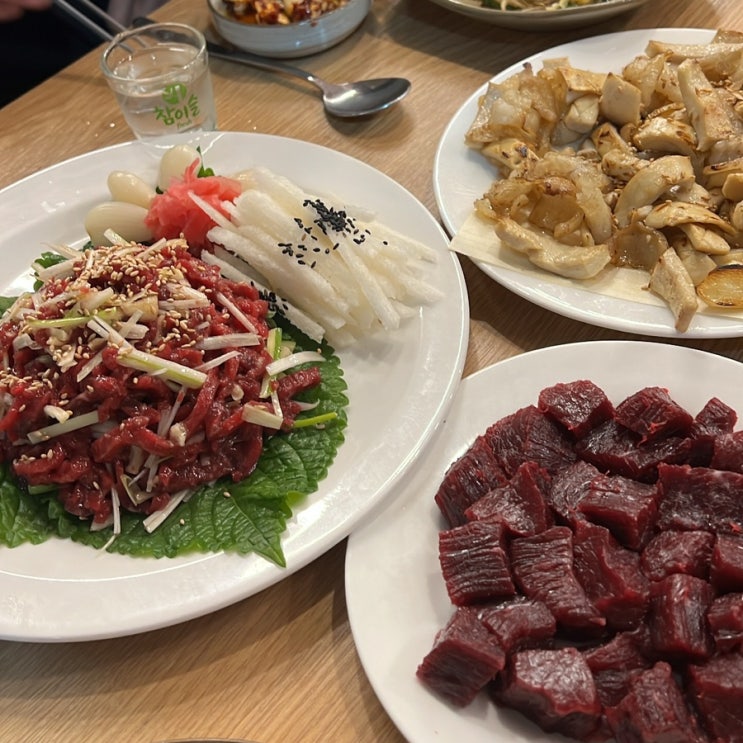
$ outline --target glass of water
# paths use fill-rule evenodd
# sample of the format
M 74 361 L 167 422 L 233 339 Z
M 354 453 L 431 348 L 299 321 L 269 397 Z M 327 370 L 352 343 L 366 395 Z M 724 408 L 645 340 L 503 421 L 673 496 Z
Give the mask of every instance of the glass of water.
M 155 23 L 150 25 L 125 31 L 115 36 L 102 54 L 101 65 L 106 78 L 121 107 L 124 117 L 138 139 L 148 140 L 183 132 L 211 131 L 216 128 L 216 115 L 205 40 L 201 32 L 187 25 L 176 23 Z

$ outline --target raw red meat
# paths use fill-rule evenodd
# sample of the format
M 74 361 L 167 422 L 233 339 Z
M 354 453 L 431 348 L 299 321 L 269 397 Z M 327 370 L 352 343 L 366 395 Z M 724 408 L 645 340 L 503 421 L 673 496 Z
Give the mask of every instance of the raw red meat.
M 597 425 L 613 417 L 614 408 L 603 390 L 594 383 L 588 380 L 579 380 L 571 383 L 559 383 L 541 391 L 538 400 L 538 406 L 541 411 L 547 413 L 556 420 L 577 438 L 581 438 L 590 430 Z
M 714 469 L 725 470 L 736 472 L 743 472 L 743 430 L 734 432 L 721 434 L 713 439 L 713 450 L 709 466 Z
M 739 651 L 716 656 L 703 665 L 692 665 L 688 667 L 689 686 L 689 694 L 699 713 L 701 721 L 712 739 L 717 743 L 741 743 L 743 739 L 743 657 Z
M 599 474 L 599 470 L 591 464 L 582 460 L 578 461 L 562 469 L 553 477 L 551 490 L 548 497 L 550 504 L 556 515 L 560 517 L 565 523 L 571 523 L 577 518 L 583 518 L 579 513 L 578 509 L 580 501 L 587 495 L 591 482 Z
M 544 389 L 537 406 L 527 406 L 493 424 L 461 461 L 473 461 L 459 494 L 443 494 L 450 481 L 435 496 L 442 510 L 466 524 L 446 531 L 448 567 L 460 582 L 461 595 L 476 601 L 479 623 L 470 633 L 487 632 L 503 654 L 504 667 L 486 680 L 479 658 L 474 664 L 474 680 L 468 676 L 455 642 L 444 645 L 440 667 L 457 667 L 459 690 L 485 684 L 496 702 L 522 711 L 543 729 L 598 743 L 743 743 L 743 462 L 742 434 L 733 432 L 737 414 L 715 397 L 693 419 L 660 388 L 647 388 L 625 400 L 617 416 L 602 420 L 601 391 L 581 380 Z M 478 579 L 497 574 L 481 567 L 496 554 L 509 575 L 515 595 L 494 600 L 476 588 Z M 497 531 L 470 570 L 458 563 L 468 548 L 454 537 L 489 526 Z M 431 673 L 434 691 L 442 674 Z M 714 449 L 716 464 L 729 470 L 712 469 Z
M 714 642 L 706 620 L 706 615 L 714 596 L 713 590 L 709 583 L 696 577 L 682 574 L 674 574 L 652 584 L 649 618 L 649 625 L 653 648 L 663 659 L 675 662 L 698 662 L 709 658 L 714 650 Z
M 709 578 L 710 561 L 715 540 L 714 534 L 706 531 L 683 531 L 667 530 L 659 533 L 648 543 L 642 553 L 642 570 L 649 579 L 657 581 L 673 573 L 684 573 L 705 579 Z
M 490 491 L 466 510 L 465 516 L 470 520 L 496 521 L 503 524 L 510 533 L 520 536 L 526 536 L 540 532 L 552 525 L 552 517 L 545 497 L 550 488 L 550 475 L 534 462 L 525 462 L 518 469 L 508 484 Z
M 743 591 L 743 537 L 736 534 L 717 533 L 711 558 L 710 575 L 711 584 L 720 592 Z
M 689 438 L 671 437 L 650 441 L 641 445 L 638 435 L 620 425 L 612 419 L 591 430 L 584 438 L 577 442 L 575 449 L 578 456 L 594 465 L 600 470 L 644 482 L 654 482 L 657 478 L 657 467 L 661 462 L 675 463 L 686 463 L 692 450 L 692 442 Z
M 571 443 L 566 433 L 550 418 L 533 406 L 528 406 L 490 426 L 485 435 L 497 459 L 510 478 L 522 463 L 530 461 L 534 462 L 552 474 L 576 459 Z
M 741 649 L 743 640 L 743 593 L 729 593 L 714 599 L 707 613 L 707 621 L 715 641 L 716 648 L 723 652 L 728 652 L 734 649 Z
M 652 663 L 648 656 L 651 650 L 649 634 L 646 624 L 642 624 L 636 631 L 616 633 L 612 639 L 601 645 L 583 651 L 584 657 L 592 673 L 600 700 L 605 707 L 614 706 L 628 693 L 630 680 L 639 671 L 650 667 Z
M 456 526 L 466 523 L 465 512 L 467 508 L 493 488 L 507 484 L 508 478 L 496 458 L 484 436 L 480 436 L 466 452 L 449 467 L 434 499 L 449 526 Z
M 572 533 L 569 528 L 556 526 L 532 537 L 517 538 L 512 541 L 510 550 L 512 570 L 517 584 L 526 597 L 544 602 L 560 624 L 565 629 L 594 633 L 604 628 L 606 620 L 591 602 L 576 577 L 573 568 L 573 556 Z
M 738 419 L 737 413 L 720 399 L 712 397 L 695 417 L 690 433 L 693 438 L 704 436 L 715 436 L 724 433 L 729 433 L 733 431 Z
M 625 399 L 617 406 L 614 417 L 617 423 L 639 435 L 641 444 L 673 435 L 688 436 L 693 420 L 691 414 L 671 399 L 667 389 L 659 387 L 646 387 Z
M 572 647 L 550 650 L 525 650 L 515 653 L 504 670 L 497 678 L 494 694 L 497 700 L 524 713 L 544 730 L 558 732 L 580 739 L 586 739 L 598 726 L 601 714 L 601 707 L 591 673 L 585 660 L 578 650 Z
M 732 433 L 737 421 L 737 414 L 733 409 L 717 398 L 711 398 L 695 418 L 691 428 L 690 435 L 693 445 L 689 463 L 695 466 L 710 466 L 713 449 L 714 439 L 721 434 Z
M 650 590 L 649 582 L 640 570 L 640 555 L 619 545 L 607 528 L 579 520 L 574 526 L 573 547 L 575 572 L 588 597 L 606 619 L 608 628 L 615 630 L 627 630 L 636 628 L 642 622 L 649 602 Z
M 521 596 L 482 609 L 480 613 L 481 622 L 497 639 L 501 647 L 508 653 L 524 648 L 537 646 L 551 639 L 556 634 L 556 623 L 555 618 L 544 603 Z
M 456 706 L 464 706 L 470 703 L 483 687 L 490 682 L 504 666 L 506 656 L 495 639 L 483 626 L 478 618 L 476 610 L 468 607 L 460 607 L 454 614 L 445 628 L 437 635 L 432 649 L 417 668 L 417 677 L 430 688 Z
M 630 691 L 617 706 L 606 708 L 606 718 L 618 743 L 701 743 L 707 738 L 700 732 L 697 722 L 690 713 L 681 690 L 673 677 L 671 666 L 664 662 L 659 662 L 652 668 L 641 672 L 630 679 L 629 683 Z
M 578 505 L 579 510 L 587 519 L 607 527 L 622 545 L 634 549 L 641 549 L 650 537 L 655 521 L 660 496 L 656 486 L 635 481 L 620 475 L 610 476 L 599 473 L 590 484 L 588 491 Z
M 439 537 L 439 559 L 443 576 L 450 599 L 454 605 L 465 605 L 514 595 L 516 591 L 511 578 L 508 556 L 504 547 L 505 543 L 503 537 L 504 528 L 501 524 L 475 521 L 440 532 Z
M 707 530 L 714 531 L 719 529 L 726 531 L 740 527 L 743 523 L 743 474 L 687 465 L 677 465 L 661 464 L 658 469 L 660 493 L 662 497 L 657 526 L 662 529 Z

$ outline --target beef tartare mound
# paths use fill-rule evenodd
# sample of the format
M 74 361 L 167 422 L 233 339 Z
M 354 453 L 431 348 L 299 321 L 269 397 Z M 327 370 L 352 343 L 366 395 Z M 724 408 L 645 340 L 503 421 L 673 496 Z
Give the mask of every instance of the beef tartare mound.
M 262 451 L 265 437 L 290 428 L 302 407 L 293 397 L 320 382 L 319 367 L 310 364 L 323 357 L 313 352 L 295 355 L 268 321 L 269 307 L 252 285 L 222 278 L 218 268 L 195 258 L 184 239 L 174 239 L 147 246 L 130 243 L 79 251 L 65 251 L 65 259 L 46 267 L 35 265 L 40 287 L 18 298 L 0 321 L 0 457 L 30 493 L 56 490 L 67 512 L 91 521 L 93 529 L 117 525 L 121 508 L 146 514 L 145 526 L 150 530 L 197 487 L 229 475 L 236 482 L 250 476 Z

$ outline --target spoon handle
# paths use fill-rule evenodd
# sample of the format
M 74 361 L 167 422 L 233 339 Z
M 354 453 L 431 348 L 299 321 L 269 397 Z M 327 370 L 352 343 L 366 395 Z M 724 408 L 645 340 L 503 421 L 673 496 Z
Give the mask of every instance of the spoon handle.
M 323 83 L 311 73 L 297 67 L 247 52 L 229 49 L 213 42 L 207 40 L 207 49 L 210 56 L 216 58 L 238 63 L 264 70 L 283 73 L 301 78 L 323 89 Z

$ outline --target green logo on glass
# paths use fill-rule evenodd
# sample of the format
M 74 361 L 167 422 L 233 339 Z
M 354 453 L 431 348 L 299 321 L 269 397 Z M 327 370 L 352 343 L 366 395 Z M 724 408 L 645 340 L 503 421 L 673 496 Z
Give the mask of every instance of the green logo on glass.
M 181 83 L 177 83 L 166 86 L 162 94 L 163 106 L 155 106 L 155 118 L 161 121 L 167 126 L 175 125 L 178 130 L 192 126 L 193 122 L 198 119 L 200 112 L 198 96 L 193 93 L 189 93 L 187 86 Z
M 187 87 L 181 83 L 177 83 L 166 86 L 162 95 L 162 98 L 165 103 L 172 105 L 176 105 L 181 101 L 185 99 L 188 93 Z

